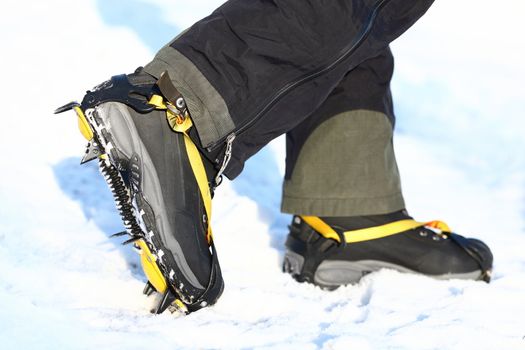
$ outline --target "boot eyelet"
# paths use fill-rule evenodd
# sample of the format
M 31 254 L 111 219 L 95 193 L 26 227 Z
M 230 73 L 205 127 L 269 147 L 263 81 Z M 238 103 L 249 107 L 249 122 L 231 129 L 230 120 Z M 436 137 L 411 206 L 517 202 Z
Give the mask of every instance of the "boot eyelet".
M 425 231 L 419 231 L 419 235 L 423 237 L 425 237 L 429 234 Z
M 435 241 L 440 241 L 440 240 L 439 236 L 435 235 L 431 238 Z

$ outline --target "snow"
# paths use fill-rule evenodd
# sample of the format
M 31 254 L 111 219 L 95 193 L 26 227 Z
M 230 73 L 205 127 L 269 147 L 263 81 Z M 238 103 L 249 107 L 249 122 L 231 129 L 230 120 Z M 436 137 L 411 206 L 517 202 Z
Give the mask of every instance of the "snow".
M 128 72 L 149 61 L 160 45 L 222 2 L 214 0 L 138 0 L 128 1 L 4 0 L 0 17 L 3 51 L 1 135 L 0 230 L 0 349 L 172 349 L 176 348 L 397 349 L 525 349 L 525 230 L 524 190 L 525 186 L 524 131 L 525 34 L 521 25 L 524 6 L 520 0 L 502 0 L 496 5 L 488 0 L 440 1 L 409 32 L 393 44 L 397 66 L 393 86 L 398 121 L 396 148 L 409 210 L 417 219 L 445 219 L 457 232 L 481 238 L 492 247 L 495 257 L 494 282 L 442 281 L 384 270 L 368 276 L 356 285 L 329 292 L 293 280 L 279 271 L 289 216 L 278 213 L 285 143 L 279 138 L 249 161 L 245 171 L 236 181 L 222 184 L 214 201 L 214 233 L 227 288 L 217 306 L 180 318 L 167 313 L 156 317 L 147 311 L 155 301 L 140 294 L 145 281 L 138 263 L 138 255 L 108 235 L 122 229 L 108 190 L 94 166 L 78 166 L 84 145 L 71 115 L 52 116 L 53 109 L 69 100 L 82 98 L 84 90 L 117 73 Z

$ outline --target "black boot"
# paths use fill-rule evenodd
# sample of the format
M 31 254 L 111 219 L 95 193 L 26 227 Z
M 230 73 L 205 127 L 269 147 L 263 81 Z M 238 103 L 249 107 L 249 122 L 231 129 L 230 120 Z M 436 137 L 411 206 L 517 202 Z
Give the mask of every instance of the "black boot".
M 356 283 L 365 275 L 383 268 L 390 268 L 403 272 L 424 274 L 439 279 L 448 279 L 457 278 L 489 281 L 493 258 L 489 247 L 477 239 L 468 239 L 454 233 L 448 232 L 448 227 L 442 223 L 434 222 L 425 224 L 416 222 L 403 211 L 385 215 L 338 218 L 319 218 L 294 216 L 286 244 L 287 250 L 282 268 L 300 282 L 309 282 L 327 289 L 334 289 L 342 285 Z
M 223 282 L 209 227 L 209 207 L 211 203 L 211 189 L 217 170 L 197 149 L 189 134 L 191 127 L 191 120 L 182 98 L 170 84 L 169 80 L 164 79 L 163 86 L 154 78 L 140 71 L 131 75 L 115 77 L 87 93 L 81 105 L 74 106 L 80 119 L 84 118 L 83 133 L 91 141 L 87 158 L 98 156 L 102 173 L 113 192 L 126 228 L 131 237 L 128 242 L 132 243 L 140 250 L 142 264 L 149 281 L 146 289 L 148 294 L 155 290 L 163 294 L 161 302 L 153 311 L 159 313 L 170 307 L 190 312 L 214 303 L 222 293 Z M 199 185 L 196 178 L 200 175 L 203 180 Z M 170 96 L 174 101 L 163 95 L 166 90 Z M 174 131 L 182 125 L 183 129 Z

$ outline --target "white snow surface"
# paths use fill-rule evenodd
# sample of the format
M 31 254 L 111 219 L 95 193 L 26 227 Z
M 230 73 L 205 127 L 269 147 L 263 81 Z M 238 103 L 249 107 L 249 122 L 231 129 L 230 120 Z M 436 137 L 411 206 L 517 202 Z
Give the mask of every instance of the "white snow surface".
M 223 183 L 214 200 L 214 233 L 227 289 L 217 305 L 182 318 L 166 313 L 155 317 L 148 312 L 155 300 L 141 295 L 145 280 L 134 252 L 108 236 L 122 228 L 109 193 L 95 166 L 78 166 L 84 145 L 72 114 L 52 116 L 53 109 L 73 99 L 81 99 L 85 90 L 115 74 L 128 72 L 150 60 L 159 44 L 144 41 L 149 28 L 146 19 L 153 18 L 174 30 L 167 38 L 213 10 L 221 1 L 134 0 L 130 1 L 3 0 L 0 21 L 2 40 L 1 120 L 0 243 L 0 349 L 187 349 L 197 348 L 240 349 L 525 349 L 525 265 L 524 192 L 525 186 L 524 131 L 525 32 L 522 21 L 525 7 L 520 0 L 438 1 L 426 16 L 392 45 L 397 65 L 393 86 L 397 115 L 396 147 L 408 209 L 418 220 L 445 219 L 457 232 L 483 239 L 490 245 L 496 258 L 492 284 L 459 280 L 443 281 L 385 270 L 366 276 L 359 284 L 328 292 L 296 282 L 280 271 L 289 217 L 278 212 L 284 162 L 284 141 L 280 137 L 248 162 L 245 171 L 236 181 Z M 121 21 L 119 26 L 106 19 L 111 15 Z

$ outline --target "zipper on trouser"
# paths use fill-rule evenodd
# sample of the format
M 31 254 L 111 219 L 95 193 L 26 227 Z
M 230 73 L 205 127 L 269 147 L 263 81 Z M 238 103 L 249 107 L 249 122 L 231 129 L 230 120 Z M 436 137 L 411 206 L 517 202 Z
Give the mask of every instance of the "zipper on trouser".
M 237 137 L 241 136 L 246 130 L 261 118 L 282 98 L 290 91 L 298 86 L 314 79 L 334 69 L 337 65 L 343 61 L 351 54 L 362 44 L 369 34 L 380 10 L 391 0 L 381 0 L 372 10 L 364 29 L 359 36 L 356 42 L 346 48 L 344 48 L 338 58 L 326 65 L 313 72 L 287 84 L 283 87 L 270 99 L 268 103 L 256 113 L 254 117 L 238 128 L 237 130 L 207 147 L 207 150 L 210 152 L 215 150 L 229 138 L 233 135 Z

